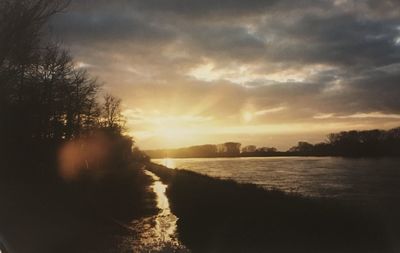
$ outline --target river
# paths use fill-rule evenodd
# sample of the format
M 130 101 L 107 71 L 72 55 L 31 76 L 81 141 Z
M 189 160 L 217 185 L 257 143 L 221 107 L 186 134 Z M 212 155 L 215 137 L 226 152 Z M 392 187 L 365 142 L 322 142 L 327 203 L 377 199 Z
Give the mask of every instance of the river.
M 260 158 L 207 158 L 185 159 L 153 159 L 152 161 L 171 168 L 185 169 L 212 176 L 227 179 L 232 179 L 240 182 L 253 183 L 266 188 L 276 188 L 288 192 L 296 192 L 307 196 L 336 198 L 363 201 L 369 201 L 400 198 L 400 159 L 389 158 L 375 159 L 353 159 L 333 157 L 262 157 Z

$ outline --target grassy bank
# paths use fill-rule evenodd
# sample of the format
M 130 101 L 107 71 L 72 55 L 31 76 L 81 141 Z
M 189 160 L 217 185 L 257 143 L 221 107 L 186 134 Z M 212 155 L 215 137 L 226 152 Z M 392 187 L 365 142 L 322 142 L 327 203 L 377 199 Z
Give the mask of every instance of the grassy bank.
M 149 164 L 147 168 L 156 174 L 168 185 L 167 194 L 171 203 L 172 211 L 179 217 L 178 224 L 178 230 L 181 240 L 195 252 L 394 252 L 390 244 L 385 226 L 380 222 L 378 216 L 370 212 L 361 206 L 341 203 L 333 200 L 308 198 L 275 190 L 266 190 L 251 184 L 241 184 L 228 180 L 222 180 L 184 170 L 172 170 L 165 167 L 153 164 Z
M 80 252 L 84 253 L 95 252 L 118 252 L 118 237 L 128 234 L 135 236 L 115 221 L 125 222 L 155 213 L 154 195 L 147 190 L 152 181 L 148 176 L 144 174 L 140 164 L 130 163 L 124 167 L 100 176 L 85 177 L 73 182 L 66 182 L 55 178 L 51 180 L 37 180 L 6 177 L 0 177 L 0 197 L 1 201 L 0 218 L 0 240 L 7 248 L 9 252 L 43 253 L 62 252 Z

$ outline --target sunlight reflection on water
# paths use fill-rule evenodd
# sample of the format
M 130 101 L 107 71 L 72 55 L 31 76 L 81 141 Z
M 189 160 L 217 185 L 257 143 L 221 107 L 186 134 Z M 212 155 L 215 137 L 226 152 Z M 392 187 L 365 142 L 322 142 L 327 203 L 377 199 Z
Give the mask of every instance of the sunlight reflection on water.
M 160 180 L 160 178 L 153 173 L 148 171 L 145 173 L 152 177 L 155 181 L 152 188 L 156 195 L 157 199 L 157 207 L 161 210 L 155 219 L 156 224 L 155 229 L 158 238 L 162 241 L 166 241 L 176 243 L 178 243 L 176 236 L 176 226 L 177 218 L 171 211 L 168 199 L 165 193 L 166 191 L 167 185 L 163 184 Z
M 159 214 L 133 221 L 130 226 L 136 233 L 136 237 L 129 237 L 125 238 L 120 246 L 123 248 L 131 248 L 135 252 L 190 252 L 177 238 L 177 222 L 178 218 L 171 212 L 169 201 L 165 193 L 166 193 L 167 185 L 163 184 L 158 176 L 151 172 L 146 170 L 145 173 L 153 178 L 154 181 L 150 189 L 156 194 L 157 209 L 160 208 Z
M 176 159 L 170 158 L 166 158 L 162 159 L 156 159 L 154 160 L 159 162 L 158 163 L 169 168 L 174 169 L 176 168 L 176 162 L 175 164 Z

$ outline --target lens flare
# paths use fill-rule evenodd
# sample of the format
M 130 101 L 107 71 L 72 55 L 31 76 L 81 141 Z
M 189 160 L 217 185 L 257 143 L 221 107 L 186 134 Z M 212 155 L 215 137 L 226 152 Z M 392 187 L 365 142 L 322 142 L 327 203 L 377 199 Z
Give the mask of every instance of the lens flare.
M 110 154 L 111 144 L 109 139 L 105 135 L 99 134 L 95 134 L 95 135 L 88 137 L 78 139 L 67 142 L 60 150 L 59 155 L 59 172 L 62 177 L 67 180 L 73 179 L 77 177 L 82 173 L 86 171 L 92 171 L 100 168 L 105 165 L 106 161 Z

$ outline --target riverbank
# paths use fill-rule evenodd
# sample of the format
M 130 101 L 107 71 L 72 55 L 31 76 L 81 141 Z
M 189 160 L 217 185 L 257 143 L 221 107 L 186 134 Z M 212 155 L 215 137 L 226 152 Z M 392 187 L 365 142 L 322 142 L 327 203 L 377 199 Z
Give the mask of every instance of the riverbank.
M 322 199 L 308 198 L 275 190 L 266 190 L 251 184 L 240 184 L 230 180 L 222 180 L 202 175 L 187 170 L 172 170 L 156 164 L 148 164 L 147 169 L 159 176 L 164 183 L 168 184 L 167 195 L 170 201 L 172 211 L 178 218 L 178 232 L 183 243 L 195 252 L 316 252 L 396 252 L 387 228 L 380 220 L 379 215 L 359 205 L 351 205 L 328 199 Z

